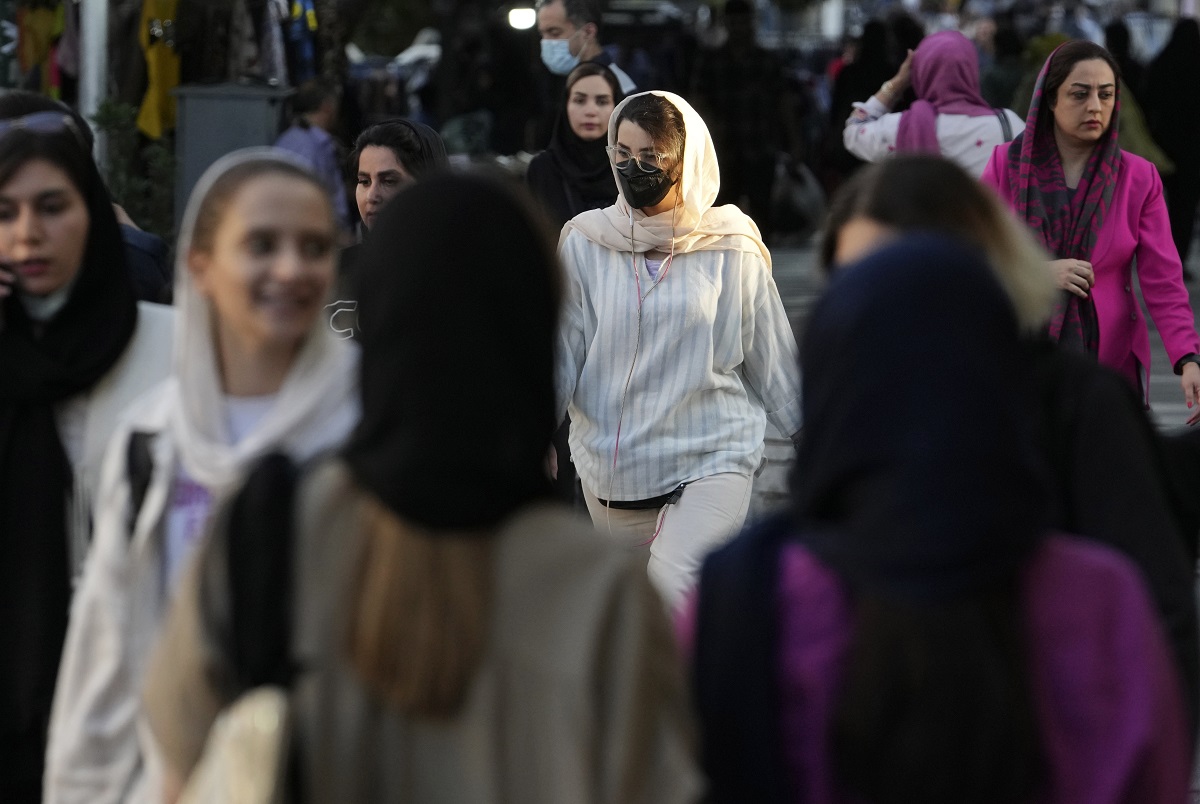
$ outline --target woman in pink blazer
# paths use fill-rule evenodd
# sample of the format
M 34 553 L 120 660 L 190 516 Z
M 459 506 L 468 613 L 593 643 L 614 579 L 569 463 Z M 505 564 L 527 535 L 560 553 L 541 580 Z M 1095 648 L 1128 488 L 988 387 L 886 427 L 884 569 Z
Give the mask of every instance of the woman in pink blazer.
M 1118 67 L 1108 51 L 1094 43 L 1077 40 L 1062 44 L 1048 59 L 1040 74 L 1024 132 L 1010 143 L 996 147 L 981 179 L 996 189 L 1057 259 L 1051 264 L 1063 293 L 1049 327 L 1049 336 L 1063 347 L 1089 352 L 1124 375 L 1147 402 L 1150 359 L 1148 332 L 1132 286 L 1132 269 L 1135 262 L 1145 302 L 1158 327 L 1189 406 L 1197 408 L 1188 423 L 1200 420 L 1200 347 L 1163 196 L 1162 181 L 1149 161 L 1118 149 Z

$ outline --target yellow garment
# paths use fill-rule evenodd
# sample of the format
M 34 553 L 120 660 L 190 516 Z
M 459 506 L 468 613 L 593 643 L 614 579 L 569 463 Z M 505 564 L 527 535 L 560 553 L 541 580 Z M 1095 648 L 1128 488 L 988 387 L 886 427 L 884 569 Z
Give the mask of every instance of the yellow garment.
M 171 92 L 180 82 L 180 57 L 174 46 L 174 30 L 178 0 L 144 0 L 138 37 L 146 59 L 148 85 L 137 120 L 138 129 L 151 139 L 159 139 L 165 131 L 174 128 L 176 120 L 176 108 L 175 99 Z
M 63 33 L 65 23 L 64 8 L 60 5 L 55 8 L 19 8 L 17 12 L 18 44 L 17 51 L 18 63 L 22 73 L 28 73 L 37 67 L 41 67 L 41 81 L 40 92 L 57 98 L 57 84 L 52 79 L 52 62 L 54 55 L 53 44 Z

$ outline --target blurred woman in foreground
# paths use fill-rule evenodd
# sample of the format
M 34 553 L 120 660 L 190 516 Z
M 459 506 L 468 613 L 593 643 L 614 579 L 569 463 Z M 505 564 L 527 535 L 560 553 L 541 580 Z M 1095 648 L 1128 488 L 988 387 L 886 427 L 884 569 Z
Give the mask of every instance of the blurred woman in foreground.
M 791 513 L 761 524 L 707 559 L 695 613 L 695 677 L 704 737 L 703 754 L 715 801 L 1025 802 L 1183 801 L 1187 795 L 1191 755 L 1178 679 L 1137 567 L 1111 549 L 1049 530 L 1049 496 L 1036 437 L 1033 369 L 1012 308 L 982 253 L 962 241 L 922 233 L 902 236 L 839 273 L 811 317 L 803 342 L 805 432 L 794 475 Z M 887 399 L 889 416 L 878 415 L 880 399 Z
M 482 179 L 448 175 L 420 183 L 398 195 L 375 225 L 363 259 L 362 422 L 344 453 L 316 463 L 295 480 L 276 461 L 262 465 L 226 511 L 182 587 L 150 671 L 146 694 L 150 724 L 173 778 L 182 781 L 193 771 L 214 718 L 249 686 L 270 681 L 288 685 L 295 725 L 293 751 L 302 801 L 549 802 L 694 802 L 699 792 L 680 668 L 661 604 L 638 562 L 552 501 L 543 464 L 554 425 L 553 359 L 561 280 L 551 246 L 531 211 L 509 191 Z M 255 567 L 279 567 L 281 555 L 293 571 L 266 590 Z M 253 529 L 260 560 L 237 558 L 245 529 Z M 251 645 L 267 677 L 250 672 L 238 644 Z M 248 616 L 266 627 L 238 640 Z M 473 237 L 461 239 L 462 221 L 471 220 Z M 459 458 L 471 452 L 469 472 Z
M 73 583 L 92 537 L 91 505 L 97 494 L 105 445 L 131 402 L 165 377 L 170 367 L 172 312 L 164 306 L 138 301 L 113 205 L 92 157 L 86 133 L 64 106 L 44 96 L 16 91 L 0 94 L 0 613 L 0 746 L 4 747 L 0 802 L 41 802 L 42 763 L 55 680 L 66 629 Z
M 100 804 L 153 799 L 159 785 L 155 750 L 146 743 L 138 692 L 149 653 L 178 582 L 206 530 L 217 501 L 236 488 L 256 459 L 281 450 L 300 461 L 340 445 L 357 420 L 357 349 L 328 333 L 321 315 L 335 273 L 337 226 L 325 186 L 292 155 L 271 147 L 232 152 L 207 169 L 189 200 L 177 249 L 175 353 L 170 377 L 131 406 L 107 447 L 95 513 L 95 536 L 74 598 L 53 708 L 47 757 L 47 803 Z
M 923 156 L 904 155 L 861 171 L 833 200 L 821 247 L 825 270 L 833 272 L 906 232 L 929 230 L 955 235 L 982 249 L 1015 308 L 1035 364 L 1034 380 L 1039 400 L 1039 441 L 1050 468 L 1052 526 L 1113 546 L 1135 561 L 1145 576 L 1184 679 L 1190 722 L 1195 725 L 1200 698 L 1200 647 L 1191 566 L 1195 563 L 1196 527 L 1184 524 L 1198 521 L 1191 492 L 1181 493 L 1180 485 L 1200 463 L 1173 449 L 1169 467 L 1160 437 L 1135 394 L 1118 375 L 1087 357 L 1057 348 L 1044 338 L 1047 308 L 1045 255 L 1028 232 L 990 191 L 949 161 Z

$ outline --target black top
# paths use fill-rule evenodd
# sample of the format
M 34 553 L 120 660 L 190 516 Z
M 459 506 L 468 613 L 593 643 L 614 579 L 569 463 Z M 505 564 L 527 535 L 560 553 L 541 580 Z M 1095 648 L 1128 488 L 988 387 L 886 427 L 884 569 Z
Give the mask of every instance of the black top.
M 1057 529 L 1098 541 L 1121 551 L 1138 565 L 1154 601 L 1181 674 L 1191 723 L 1195 726 L 1200 708 L 1200 643 L 1193 585 L 1195 535 L 1200 522 L 1194 483 L 1200 479 L 1200 450 L 1190 446 L 1188 437 L 1161 440 L 1135 393 L 1124 379 L 1086 356 L 1036 343 L 1035 352 L 1037 386 L 1041 397 L 1042 438 L 1052 475 L 1054 496 L 1053 524 Z
M 605 208 L 615 203 L 618 191 L 606 158 L 604 166 L 608 181 L 581 183 L 573 179 L 561 160 L 549 149 L 535 156 L 528 168 L 526 179 L 532 193 L 537 198 L 556 232 L 577 215 L 588 210 Z
M 162 238 L 129 225 L 122 224 L 120 228 L 125 248 L 125 258 L 134 283 L 136 293 L 139 300 L 161 303 L 169 303 L 173 284 L 173 273 L 168 262 L 168 246 Z

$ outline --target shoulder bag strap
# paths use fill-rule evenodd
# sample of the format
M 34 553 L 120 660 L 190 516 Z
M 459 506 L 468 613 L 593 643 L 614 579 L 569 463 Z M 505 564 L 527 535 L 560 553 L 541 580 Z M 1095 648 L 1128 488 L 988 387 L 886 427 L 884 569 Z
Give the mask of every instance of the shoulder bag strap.
M 1001 125 L 1004 139 L 1005 142 L 1010 142 L 1013 138 L 1012 127 L 1005 110 L 1001 108 L 994 108 L 993 111 L 999 120 Z

